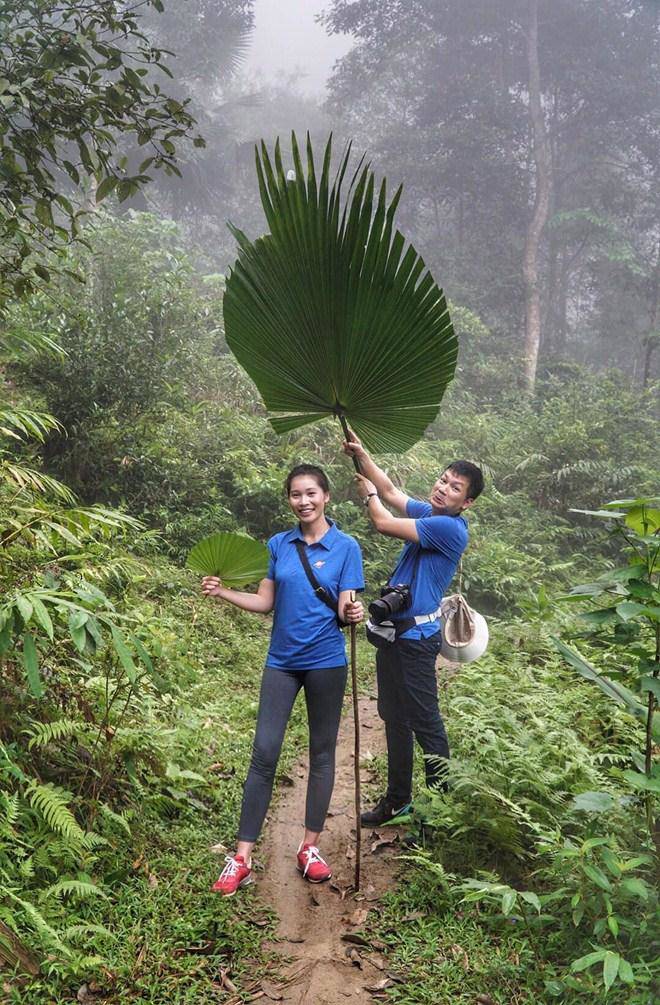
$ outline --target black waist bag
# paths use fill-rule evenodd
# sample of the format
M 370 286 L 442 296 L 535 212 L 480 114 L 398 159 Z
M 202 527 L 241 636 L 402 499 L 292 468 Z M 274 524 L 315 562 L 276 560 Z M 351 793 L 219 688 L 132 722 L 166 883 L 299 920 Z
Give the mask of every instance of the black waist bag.
M 417 624 L 416 619 L 411 617 L 402 619 L 395 622 L 391 621 L 385 621 L 379 624 L 375 624 L 370 619 L 366 624 L 366 636 L 369 643 L 377 649 L 388 648 L 405 632 Z
M 329 593 L 317 580 L 310 565 L 307 554 L 305 544 L 298 539 L 293 542 L 295 546 L 300 561 L 309 582 L 316 596 L 328 607 L 334 612 L 338 626 L 345 629 L 346 625 L 339 617 L 338 610 L 338 604 Z

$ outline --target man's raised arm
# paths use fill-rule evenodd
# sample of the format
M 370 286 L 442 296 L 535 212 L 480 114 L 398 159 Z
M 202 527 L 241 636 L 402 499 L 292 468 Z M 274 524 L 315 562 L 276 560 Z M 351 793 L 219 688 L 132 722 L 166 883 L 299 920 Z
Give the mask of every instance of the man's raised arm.
M 357 436 L 351 431 L 351 440 L 343 443 L 344 452 L 349 456 L 356 457 L 359 463 L 361 472 L 367 479 L 373 483 L 379 495 L 386 504 L 405 516 L 406 512 L 406 505 L 409 497 L 401 489 L 397 488 L 387 474 L 375 463 L 361 443 Z

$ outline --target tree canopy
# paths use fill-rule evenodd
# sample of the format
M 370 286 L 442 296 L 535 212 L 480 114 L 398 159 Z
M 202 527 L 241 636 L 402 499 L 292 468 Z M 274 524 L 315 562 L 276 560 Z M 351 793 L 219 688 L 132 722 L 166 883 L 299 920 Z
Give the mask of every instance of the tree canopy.
M 513 352 L 522 355 L 524 319 L 521 309 L 529 279 L 522 268 L 540 183 L 546 186 L 549 206 L 539 231 L 536 264 L 540 302 L 540 353 L 544 364 L 567 354 L 596 361 L 606 358 L 641 377 L 648 333 L 657 330 L 659 248 L 657 72 L 660 53 L 657 6 L 644 2 L 538 0 L 537 51 L 540 107 L 536 136 L 530 120 L 529 2 L 509 0 L 494 4 L 481 0 L 417 0 L 405 6 L 396 0 L 333 0 L 324 18 L 329 31 L 353 33 L 357 45 L 339 63 L 331 83 L 330 108 L 363 136 L 387 175 L 405 178 L 408 198 L 401 204 L 432 267 L 441 273 L 450 295 L 466 302 L 506 337 Z M 548 145 L 542 178 L 533 162 L 540 141 Z
M 136 192 L 151 180 L 150 171 L 161 169 L 168 174 L 180 174 L 176 161 L 177 145 L 190 137 L 195 145 L 203 145 L 203 138 L 193 134 L 194 122 L 185 101 L 170 97 L 154 74 L 155 70 L 165 81 L 172 75 L 166 64 L 167 52 L 152 43 L 141 27 L 141 11 L 147 8 L 163 11 L 162 0 L 148 0 L 133 6 L 101 0 L 49 0 L 6 0 L 0 12 L 0 302 L 12 290 L 18 295 L 49 276 L 48 255 L 80 237 L 81 216 L 114 190 L 121 201 Z M 131 134 L 144 155 L 134 170 L 130 170 L 118 139 Z M 86 187 L 86 203 L 75 197 Z

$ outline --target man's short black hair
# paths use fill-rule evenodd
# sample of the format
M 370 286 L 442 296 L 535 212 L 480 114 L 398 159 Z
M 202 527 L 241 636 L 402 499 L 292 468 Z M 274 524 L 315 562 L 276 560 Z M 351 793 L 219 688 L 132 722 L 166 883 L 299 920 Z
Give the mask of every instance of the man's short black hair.
M 446 470 L 452 472 L 457 475 L 468 479 L 469 484 L 466 498 L 474 500 L 480 495 L 484 487 L 484 480 L 482 471 L 478 466 L 467 460 L 457 460 L 448 465 Z

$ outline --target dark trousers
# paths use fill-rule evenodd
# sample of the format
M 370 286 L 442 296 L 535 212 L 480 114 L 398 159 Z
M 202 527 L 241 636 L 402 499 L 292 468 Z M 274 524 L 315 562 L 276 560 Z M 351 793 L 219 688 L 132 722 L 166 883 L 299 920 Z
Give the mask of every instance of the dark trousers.
M 257 724 L 250 766 L 244 789 L 238 836 L 238 840 L 252 842 L 258 839 L 271 798 L 275 773 L 287 724 L 298 693 L 304 688 L 309 728 L 309 771 L 306 804 L 305 828 L 318 833 L 323 829 L 334 784 L 335 768 L 335 751 L 347 674 L 347 666 L 303 671 L 285 671 L 266 667 L 262 679 Z
M 428 787 L 444 787 L 449 747 L 446 731 L 439 709 L 435 663 L 441 644 L 441 637 L 439 633 L 431 638 L 418 640 L 400 639 L 377 650 L 378 712 L 386 727 L 388 759 L 388 780 L 387 797 L 397 808 L 410 801 L 412 792 L 413 754 L 413 737 L 417 740 L 424 754 L 433 756 L 425 758 L 426 783 Z

